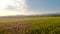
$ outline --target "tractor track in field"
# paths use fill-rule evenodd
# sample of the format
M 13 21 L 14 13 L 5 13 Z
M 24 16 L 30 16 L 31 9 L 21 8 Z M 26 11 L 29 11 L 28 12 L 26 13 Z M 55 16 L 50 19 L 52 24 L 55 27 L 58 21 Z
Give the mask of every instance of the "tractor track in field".
M 28 28 L 27 24 L 29 24 L 27 23 L 31 21 L 20 21 L 18 22 L 13 22 L 9 23 L 11 22 L 2 23 L 1 25 L 3 29 L 4 30 L 0 31 L 0 33 L 7 34 L 10 32 L 11 33 L 16 34 L 20 34 L 18 33 L 24 34 L 25 30 Z

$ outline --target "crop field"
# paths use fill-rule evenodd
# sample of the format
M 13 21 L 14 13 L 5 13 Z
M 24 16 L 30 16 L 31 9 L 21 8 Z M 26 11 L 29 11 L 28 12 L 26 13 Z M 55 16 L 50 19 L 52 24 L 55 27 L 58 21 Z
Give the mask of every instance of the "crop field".
M 60 34 L 60 17 L 30 17 L 32 18 L 28 17 L 30 18 L 0 18 L 0 34 Z

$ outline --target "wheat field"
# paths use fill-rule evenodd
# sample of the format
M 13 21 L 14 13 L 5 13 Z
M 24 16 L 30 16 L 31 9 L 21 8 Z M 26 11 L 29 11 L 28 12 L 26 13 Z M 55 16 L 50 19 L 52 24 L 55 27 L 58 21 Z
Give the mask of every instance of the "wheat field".
M 30 17 L 32 18 L 28 17 L 30 18 L 0 18 L 0 34 L 60 34 L 60 17 Z

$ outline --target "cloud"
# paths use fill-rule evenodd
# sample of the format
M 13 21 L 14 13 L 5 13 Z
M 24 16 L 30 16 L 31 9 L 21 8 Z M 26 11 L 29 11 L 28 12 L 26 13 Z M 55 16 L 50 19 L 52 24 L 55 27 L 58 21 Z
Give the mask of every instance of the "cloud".
M 26 10 L 27 7 L 26 0 L 12 0 L 14 1 L 11 0 L 12 2 L 11 1 L 7 7 L 9 9 L 13 9 L 20 10 L 24 10 L 22 9 Z
M 34 10 L 27 12 L 28 14 L 32 15 L 36 15 L 47 14 L 59 13 L 60 13 L 60 10 L 55 10 L 51 9 L 53 10 Z
M 15 15 L 20 14 L 20 15 L 24 14 L 27 10 L 26 0 L 0 0 L 0 16 L 4 16 L 5 14 L 5 16 L 10 15 Z

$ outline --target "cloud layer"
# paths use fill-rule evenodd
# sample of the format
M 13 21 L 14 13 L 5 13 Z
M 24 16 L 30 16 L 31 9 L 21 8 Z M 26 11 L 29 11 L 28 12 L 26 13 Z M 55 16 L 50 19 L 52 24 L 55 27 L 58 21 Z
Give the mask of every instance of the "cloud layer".
M 25 12 L 26 14 L 27 8 L 26 0 L 0 0 L 0 16 L 4 16 L 11 15 L 20 15 L 18 14 L 23 15 Z

